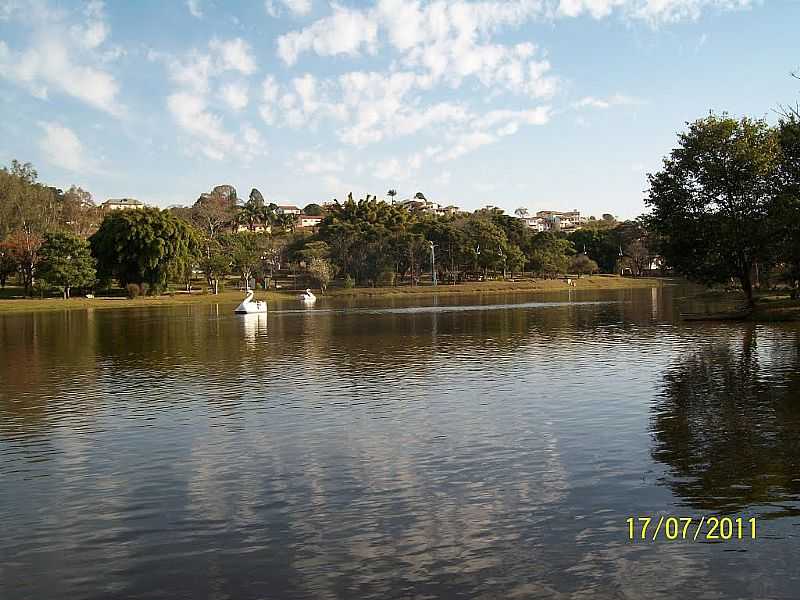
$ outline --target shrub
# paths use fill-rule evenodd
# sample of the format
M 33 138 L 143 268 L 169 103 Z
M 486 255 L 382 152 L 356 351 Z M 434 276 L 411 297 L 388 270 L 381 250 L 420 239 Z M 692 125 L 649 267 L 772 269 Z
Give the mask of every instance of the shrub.
M 378 275 L 377 282 L 378 286 L 386 287 L 395 286 L 395 271 L 387 270 L 382 272 Z
M 348 275 L 344 278 L 343 287 L 346 289 L 351 289 L 355 287 L 355 280 L 349 275 Z
M 132 299 L 136 298 L 142 294 L 142 289 L 140 285 L 136 283 L 130 283 L 126 285 L 127 296 Z

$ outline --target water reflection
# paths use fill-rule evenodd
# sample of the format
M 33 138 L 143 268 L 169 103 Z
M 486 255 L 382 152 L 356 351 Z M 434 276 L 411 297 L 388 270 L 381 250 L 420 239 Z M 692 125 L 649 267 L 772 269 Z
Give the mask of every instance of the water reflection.
M 740 399 L 733 412 L 759 403 L 775 412 L 753 409 L 755 472 L 788 474 L 793 451 L 787 419 L 798 358 L 797 332 L 773 328 L 753 329 L 746 345 L 740 328 L 687 327 L 675 322 L 670 289 L 590 294 L 577 289 L 554 295 L 546 305 L 527 297 L 462 298 L 329 301 L 301 311 L 295 303 L 271 307 L 268 315 L 234 316 L 229 307 L 197 306 L 166 309 L 20 315 L 0 319 L 0 595 L 12 600 L 34 597 L 107 598 L 553 598 L 788 597 L 798 551 L 786 541 L 797 518 L 774 519 L 770 548 L 752 545 L 740 553 L 709 545 L 631 545 L 625 538 L 625 517 L 657 511 L 672 512 L 689 494 L 717 509 L 720 490 L 663 486 L 701 478 L 715 448 L 742 442 L 706 430 L 701 422 L 723 399 L 688 391 L 719 388 L 726 378 L 760 382 L 738 384 Z M 792 483 L 773 477 L 771 486 L 741 503 L 789 501 Z M 748 573 L 770 570 L 769 583 L 756 583 Z M 674 434 L 681 410 L 688 426 Z M 747 346 L 750 378 L 740 363 Z
M 667 368 L 663 376 L 663 390 L 654 408 L 654 458 L 669 466 L 668 485 L 691 506 L 719 511 L 735 511 L 752 505 L 771 504 L 777 506 L 800 499 L 800 474 L 797 467 L 800 454 L 800 335 L 797 331 L 751 326 L 708 329 L 713 336 L 687 350 Z M 800 509 L 784 506 L 785 510 L 797 514 Z

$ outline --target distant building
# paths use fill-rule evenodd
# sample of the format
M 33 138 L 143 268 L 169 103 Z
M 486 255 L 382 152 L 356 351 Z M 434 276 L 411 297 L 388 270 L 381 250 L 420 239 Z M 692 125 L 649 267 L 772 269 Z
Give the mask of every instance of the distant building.
M 302 228 L 311 227 L 315 227 L 319 225 L 324 218 L 324 216 L 318 215 L 314 216 L 308 215 L 300 215 L 297 217 L 298 221 L 298 227 Z
M 135 199 L 127 198 L 120 199 L 109 199 L 100 206 L 105 210 L 117 210 L 140 209 L 146 207 L 143 203 Z
M 236 227 L 236 233 L 251 231 L 257 233 L 271 233 L 271 225 L 266 225 L 262 223 L 254 224 L 252 228 L 246 224 L 238 224 Z
M 526 223 L 527 227 L 537 232 L 541 232 L 546 231 L 549 229 L 547 221 L 543 218 L 536 216 L 522 216 L 521 219 Z
M 549 225 L 549 229 L 558 230 L 572 230 L 581 228 L 587 221 L 586 217 L 582 217 L 579 211 L 576 209 L 568 212 L 546 210 L 537 212 L 536 216 L 545 220 Z
M 436 211 L 438 215 L 455 215 L 461 212 L 460 208 L 454 205 L 450 205 L 438 208 Z
M 279 205 L 276 209 L 276 213 L 282 215 L 286 214 L 293 215 L 300 215 L 302 211 L 299 207 L 292 205 Z
M 424 198 L 418 198 L 413 198 L 404 200 L 398 203 L 402 207 L 406 208 L 409 212 L 418 212 L 437 213 L 440 209 L 440 205 Z

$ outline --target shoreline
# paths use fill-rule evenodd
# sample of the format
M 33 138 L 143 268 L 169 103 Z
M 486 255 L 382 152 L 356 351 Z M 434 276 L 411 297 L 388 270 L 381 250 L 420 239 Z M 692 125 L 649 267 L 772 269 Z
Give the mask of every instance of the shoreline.
M 454 295 L 552 292 L 570 290 L 613 290 L 661 287 L 672 279 L 664 278 L 626 278 L 610 275 L 600 275 L 573 279 L 576 287 L 570 288 L 563 279 L 537 280 L 472 282 L 453 285 L 444 284 L 434 287 L 430 285 L 394 287 L 358 288 L 329 288 L 321 298 L 369 298 L 428 297 Z M 122 297 L 94 298 L 77 297 L 68 299 L 56 298 L 24 298 L 0 299 L 0 315 L 48 311 L 153 307 L 160 306 L 176 306 L 190 304 L 229 304 L 233 307 L 240 302 L 244 293 L 236 289 L 215 295 L 204 293 L 178 293 L 153 297 L 143 297 L 132 299 Z M 256 290 L 255 299 L 271 301 L 291 301 L 300 291 Z

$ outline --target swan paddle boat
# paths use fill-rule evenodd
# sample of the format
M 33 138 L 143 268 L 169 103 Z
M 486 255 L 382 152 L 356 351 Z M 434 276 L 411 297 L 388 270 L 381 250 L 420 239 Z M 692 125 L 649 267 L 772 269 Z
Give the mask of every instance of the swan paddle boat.
M 310 289 L 306 289 L 305 292 L 299 295 L 299 299 L 305 304 L 313 304 L 317 300 L 316 296 L 312 293 Z
M 238 314 L 246 314 L 267 313 L 267 303 L 264 301 L 253 301 L 254 291 L 252 290 L 247 290 L 247 294 L 244 300 L 235 308 L 234 312 Z

